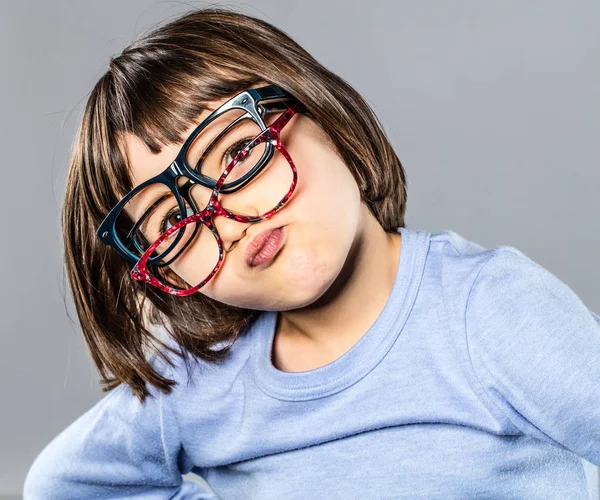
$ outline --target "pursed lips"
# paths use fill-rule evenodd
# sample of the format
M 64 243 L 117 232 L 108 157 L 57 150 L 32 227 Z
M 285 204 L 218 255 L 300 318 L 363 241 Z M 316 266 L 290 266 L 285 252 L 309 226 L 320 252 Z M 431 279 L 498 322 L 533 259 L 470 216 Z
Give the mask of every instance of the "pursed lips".
M 264 231 L 255 236 L 253 240 L 249 243 L 245 253 L 245 260 L 247 265 L 254 268 L 267 258 L 269 258 L 273 252 L 277 251 L 283 237 L 282 228 L 278 227 L 279 228 L 272 228 Z M 259 263 L 254 262 L 254 259 L 261 253 L 261 262 Z M 269 240 L 273 236 L 277 236 L 273 238 L 269 242 Z

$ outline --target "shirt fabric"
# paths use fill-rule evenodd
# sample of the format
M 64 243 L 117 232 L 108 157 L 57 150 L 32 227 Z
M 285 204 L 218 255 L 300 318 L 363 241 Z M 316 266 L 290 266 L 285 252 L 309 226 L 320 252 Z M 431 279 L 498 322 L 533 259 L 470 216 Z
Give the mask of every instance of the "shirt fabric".
M 45 499 L 320 499 L 588 499 L 587 484 L 581 457 L 600 467 L 600 316 L 590 311 L 567 285 L 513 246 L 487 249 L 451 231 L 436 233 L 398 227 L 403 238 L 393 290 L 382 312 L 361 339 L 342 356 L 325 366 L 305 372 L 283 372 L 272 366 L 271 351 L 278 312 L 263 312 L 234 344 L 229 357 L 221 366 L 201 362 L 189 375 L 180 359 L 174 368 L 156 362 L 162 373 L 179 382 L 169 396 L 154 390 L 143 406 L 125 384 L 113 390 L 51 441 L 35 460 L 25 481 L 24 500 Z M 211 487 L 181 478 L 189 471 L 201 476 Z

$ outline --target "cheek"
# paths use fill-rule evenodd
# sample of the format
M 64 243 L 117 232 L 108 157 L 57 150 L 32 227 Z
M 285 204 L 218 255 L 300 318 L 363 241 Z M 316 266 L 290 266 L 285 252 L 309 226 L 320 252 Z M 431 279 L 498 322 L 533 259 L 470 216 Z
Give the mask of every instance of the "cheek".
M 181 279 L 185 280 L 190 287 L 196 286 L 207 278 L 213 271 L 219 260 L 219 247 L 214 237 L 207 228 L 199 226 L 199 230 L 193 233 L 194 239 L 184 251 L 178 255 L 176 259 L 169 264 L 170 270 Z
M 313 227 L 318 223 L 325 231 L 346 232 L 356 220 L 360 211 L 360 193 L 354 177 L 344 162 L 337 154 L 333 145 L 329 143 L 323 131 L 306 116 L 296 115 L 282 134 L 282 140 L 296 167 L 298 174 L 298 181 L 293 198 L 281 212 L 281 218 L 285 221 L 289 220 Z
M 294 290 L 296 293 L 305 290 L 310 290 L 319 289 L 321 285 L 329 280 L 329 270 L 331 266 L 330 257 L 324 251 L 324 245 L 317 246 L 313 245 L 305 247 L 301 246 L 294 247 L 290 247 L 286 260 L 282 261 L 280 268 L 282 274 L 285 278 L 286 282 L 294 284 Z
M 195 286 L 201 282 L 210 272 L 209 266 L 197 265 L 202 261 L 194 257 L 194 250 L 191 246 L 189 251 L 185 253 L 185 255 L 181 256 L 169 266 L 172 272 L 187 282 L 190 287 Z
M 330 229 L 344 219 L 353 220 L 358 212 L 360 205 L 360 193 L 356 182 L 349 169 L 335 153 L 323 145 L 305 144 L 299 142 L 290 146 L 290 153 L 295 162 L 298 173 L 298 183 L 296 188 L 294 204 L 294 220 L 299 219 L 305 222 L 319 222 Z

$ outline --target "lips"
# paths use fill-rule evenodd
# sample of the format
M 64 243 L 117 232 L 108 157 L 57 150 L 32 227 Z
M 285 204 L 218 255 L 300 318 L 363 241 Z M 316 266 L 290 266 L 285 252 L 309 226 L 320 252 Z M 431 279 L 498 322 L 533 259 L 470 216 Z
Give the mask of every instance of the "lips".
M 284 239 L 283 229 L 280 227 L 278 228 L 268 229 L 255 236 L 246 249 L 245 254 L 245 260 L 247 265 L 251 267 L 255 267 L 267 264 L 273 259 L 281 247 Z

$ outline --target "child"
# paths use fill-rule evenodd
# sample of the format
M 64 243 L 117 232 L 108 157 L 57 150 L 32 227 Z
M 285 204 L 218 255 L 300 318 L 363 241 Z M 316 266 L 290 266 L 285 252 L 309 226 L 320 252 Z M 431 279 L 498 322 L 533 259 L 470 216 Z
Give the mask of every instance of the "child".
M 405 227 L 406 183 L 404 171 L 375 116 L 360 95 L 279 30 L 261 20 L 224 10 L 203 8 L 155 29 L 111 60 L 109 69 L 91 92 L 74 146 L 63 212 L 66 265 L 85 339 L 109 394 L 57 436 L 36 458 L 25 481 L 24 499 L 148 498 L 180 499 L 555 498 L 588 498 L 581 457 L 600 466 L 600 320 L 567 285 L 514 247 L 502 246 L 489 250 L 449 230 L 435 234 Z M 192 471 L 206 483 L 181 478 Z

